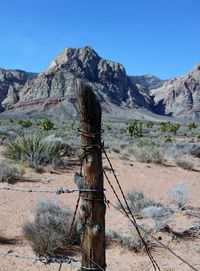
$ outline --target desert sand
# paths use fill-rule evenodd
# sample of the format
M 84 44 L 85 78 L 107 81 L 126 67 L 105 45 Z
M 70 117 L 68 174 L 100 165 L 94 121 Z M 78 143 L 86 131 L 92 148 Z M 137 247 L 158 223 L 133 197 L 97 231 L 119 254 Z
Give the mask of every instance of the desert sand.
M 167 203 L 167 191 L 173 186 L 180 182 L 188 185 L 190 193 L 190 198 L 188 205 L 196 208 L 200 208 L 200 199 L 199 195 L 200 187 L 200 173 L 197 171 L 189 171 L 173 166 L 169 166 L 141 163 L 134 161 L 122 161 L 115 153 L 109 153 L 110 157 L 119 179 L 125 192 L 135 189 L 143 191 L 145 195 L 163 203 Z M 0 191 L 0 228 L 6 236 L 13 237 L 17 236 L 23 241 L 18 245 L 0 245 L 0 253 L 15 253 L 21 255 L 35 256 L 29 244 L 22 236 L 22 226 L 24 222 L 32 218 L 32 209 L 39 199 L 46 197 L 56 199 L 68 205 L 73 209 L 75 206 L 78 194 L 66 194 L 58 196 L 56 194 L 36 193 L 28 193 L 5 191 Z M 14 185 L 1 183 L 0 187 L 43 189 L 48 189 L 53 190 L 61 187 L 66 188 L 75 188 L 73 181 L 75 171 L 78 171 L 78 167 L 72 167 L 59 174 L 49 174 L 51 173 L 38 174 L 29 169 L 26 169 L 26 177 L 33 182 L 20 182 Z M 139 270 L 141 271 L 154 270 L 145 252 L 139 253 L 134 253 L 121 248 L 115 245 L 107 249 L 106 254 L 107 270 L 114 271 L 122 271 Z M 187 261 L 193 265 L 197 270 L 200 270 L 200 243 L 199 239 L 186 240 L 182 239 L 173 240 L 172 236 L 167 233 L 155 233 L 156 238 L 161 237 L 164 244 L 168 246 Z M 0 257 L 0 271 L 41 271 L 59 270 L 58 264 L 44 265 L 39 262 L 35 263 L 29 260 L 24 260 L 11 257 Z M 191 270 L 189 267 L 158 245 L 151 251 L 161 270 L 176 271 L 182 271 Z M 106 217 L 106 230 L 114 229 L 120 232 L 127 232 L 130 228 L 130 224 L 126 218 L 111 206 L 107 208 Z M 194 225 L 194 218 L 189 218 L 183 214 L 178 213 L 170 226 L 174 229 L 180 230 Z M 116 200 L 105 179 L 106 195 L 107 199 L 116 204 Z M 63 265 L 61 270 L 78 270 L 81 264 L 77 263 L 73 265 Z M 108 170 L 108 175 L 114 185 L 114 179 Z M 104 158 L 104 165 L 108 165 L 107 164 Z

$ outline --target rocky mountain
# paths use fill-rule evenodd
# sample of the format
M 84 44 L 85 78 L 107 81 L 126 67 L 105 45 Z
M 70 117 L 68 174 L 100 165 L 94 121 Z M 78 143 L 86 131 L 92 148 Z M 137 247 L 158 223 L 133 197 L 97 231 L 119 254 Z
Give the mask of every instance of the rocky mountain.
M 13 110 L 18 110 L 33 111 L 35 104 L 35 111 L 39 110 L 43 111 L 48 110 L 53 106 L 60 104 L 62 108 L 65 106 L 70 107 L 69 103 L 75 103 L 76 95 L 76 85 L 77 79 L 81 79 L 92 87 L 101 103 L 105 104 L 109 103 L 116 104 L 120 106 L 137 107 L 150 108 L 151 100 L 146 96 L 142 95 L 135 85 L 126 74 L 125 68 L 120 64 L 115 62 L 102 59 L 91 47 L 87 46 L 85 47 L 76 49 L 72 48 L 65 49 L 51 64 L 45 72 L 41 73 L 38 77 L 33 80 L 28 80 L 18 92 L 18 99 L 6 99 L 11 101 L 8 108 L 13 108 Z M 16 105 L 12 106 L 15 101 L 17 101 Z
M 19 101 L 19 93 L 20 91 L 27 81 L 33 79 L 37 77 L 37 74 L 32 73 L 28 73 L 24 71 L 16 70 L 7 70 L 0 68 L 0 112 Z
M 143 87 L 147 92 L 152 89 L 155 89 L 162 86 L 164 84 L 165 80 L 161 80 L 161 79 L 153 75 L 149 74 L 144 74 L 146 75 L 136 76 L 130 76 L 131 81 L 136 85 Z
M 200 118 L 200 63 L 195 66 L 195 67 L 192 71 L 181 77 L 166 81 L 161 87 L 151 90 L 150 93 L 151 96 L 154 101 L 154 109 L 156 113 L 161 114 L 176 116 L 188 117 L 195 118 Z
M 35 114 L 40 112 L 43 116 L 47 111 L 51 116 L 60 115 L 71 117 L 77 115 L 76 84 L 79 78 L 92 87 L 102 105 L 103 111 L 119 117 L 123 109 L 124 115 L 128 116 L 132 111 L 134 117 L 137 109 L 141 108 L 146 110 L 146 112 L 153 112 L 161 115 L 189 117 L 200 118 L 200 64 L 195 67 L 192 71 L 182 77 L 164 81 L 152 75 L 136 76 L 127 76 L 125 69 L 120 63 L 102 59 L 91 47 L 87 46 L 82 48 L 67 48 L 51 63 L 47 70 L 38 75 L 16 70 L 8 70 L 0 69 L 0 112 L 4 110 L 9 113 Z

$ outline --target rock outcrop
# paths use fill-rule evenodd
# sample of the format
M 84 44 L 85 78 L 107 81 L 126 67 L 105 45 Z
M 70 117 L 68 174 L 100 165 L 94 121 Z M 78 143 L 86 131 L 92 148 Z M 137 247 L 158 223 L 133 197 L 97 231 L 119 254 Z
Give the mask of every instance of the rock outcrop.
M 76 88 L 77 79 L 82 80 L 92 87 L 102 105 L 104 112 L 110 113 L 112 110 L 114 115 L 118 114 L 121 107 L 125 111 L 141 108 L 148 109 L 155 113 L 165 115 L 198 118 L 200 118 L 200 63 L 190 72 L 182 77 L 164 81 L 152 75 L 136 76 L 127 76 L 125 68 L 119 63 L 102 59 L 91 47 L 87 46 L 82 48 L 66 48 L 51 64 L 47 70 L 38 75 L 17 70 L 8 70 L 0 69 L 0 112 L 7 110 L 10 112 L 29 113 L 48 112 L 52 115 L 59 115 L 63 113 L 64 115 L 73 116 L 77 113 Z
M 9 70 L 1 69 L 0 67 L 0 112 L 1 112 L 5 109 L 7 109 L 14 104 L 19 100 L 19 93 L 20 91 L 27 81 L 32 79 L 36 77 L 37 75 L 38 74 L 23 72 L 25 71 L 15 70 Z
M 120 105 L 150 108 L 148 97 L 144 97 L 126 74 L 124 67 L 118 63 L 102 59 L 91 47 L 87 46 L 79 49 L 70 48 L 66 49 L 54 60 L 46 71 L 42 73 L 34 80 L 28 81 L 20 92 L 20 102 L 27 102 L 40 99 L 46 100 L 60 97 L 64 97 L 69 100 L 75 98 L 76 94 L 76 85 L 77 79 L 81 79 L 89 85 L 91 85 L 101 103 L 111 102 Z
M 200 118 L 200 65 L 199 63 L 192 71 L 185 75 L 181 77 L 166 81 L 160 88 L 150 90 L 150 94 L 154 102 L 155 113 L 175 116 L 189 117 L 192 118 Z
M 149 74 L 144 74 L 146 75 L 136 76 L 130 76 L 131 81 L 136 85 L 143 87 L 146 92 L 147 92 L 152 89 L 155 89 L 162 86 L 166 80 L 162 80 L 159 78 L 153 75 Z

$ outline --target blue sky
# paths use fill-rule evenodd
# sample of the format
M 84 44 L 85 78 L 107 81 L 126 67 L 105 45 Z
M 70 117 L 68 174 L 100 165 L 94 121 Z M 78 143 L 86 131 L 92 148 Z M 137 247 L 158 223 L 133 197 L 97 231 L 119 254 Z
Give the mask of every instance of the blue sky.
M 126 70 L 129 75 L 137 75 L 149 73 L 156 75 L 164 79 L 181 75 L 189 71 L 198 62 L 200 62 L 200 0 L 8 0 L 0 2 L 0 8 L 1 12 L 0 21 L 0 66 L 7 69 L 21 69 L 29 71 L 41 72 L 46 69 L 52 60 L 66 47 L 82 47 L 86 45 L 92 46 L 98 54 L 104 58 L 120 62 L 125 66 Z

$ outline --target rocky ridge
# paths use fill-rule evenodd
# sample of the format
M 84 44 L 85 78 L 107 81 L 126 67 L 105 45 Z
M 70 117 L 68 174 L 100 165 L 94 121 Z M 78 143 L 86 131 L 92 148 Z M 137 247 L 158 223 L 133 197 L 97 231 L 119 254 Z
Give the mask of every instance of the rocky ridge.
M 51 64 L 47 70 L 39 75 L 35 80 L 29 81 L 26 83 L 20 92 L 20 102 L 27 102 L 40 99 L 48 100 L 49 99 L 56 99 L 60 97 L 64 98 L 69 101 L 76 97 L 76 85 L 77 79 L 80 79 L 92 87 L 101 103 L 105 103 L 109 102 L 117 104 L 120 106 L 123 105 L 133 107 L 140 106 L 146 108 L 150 108 L 150 100 L 148 97 L 144 97 L 126 74 L 125 68 L 120 64 L 115 62 L 102 59 L 91 47 L 88 46 L 76 49 L 72 48 L 65 49 Z
M 162 80 L 159 78 L 151 74 L 144 74 L 146 75 L 136 76 L 130 76 L 131 81 L 136 85 L 140 87 L 143 87 L 147 92 L 152 89 L 155 89 L 162 86 L 166 80 Z
M 167 81 L 160 87 L 155 89 L 151 89 L 149 94 L 154 101 L 154 109 L 156 113 L 161 114 L 176 116 L 188 117 L 195 118 L 200 118 L 200 64 L 197 64 L 194 69 L 185 75 L 181 77 L 172 79 Z
M 0 112 L 8 108 L 13 105 L 19 101 L 19 93 L 25 84 L 28 80 L 31 80 L 37 77 L 37 74 L 33 73 L 28 73 L 24 71 L 18 70 L 7 70 L 0 68 Z
M 67 48 L 51 63 L 47 70 L 38 75 L 17 70 L 8 70 L 0 69 L 0 112 L 4 110 L 7 112 L 16 113 L 29 114 L 50 112 L 51 115 L 64 113 L 70 117 L 77 114 L 76 87 L 77 79 L 82 80 L 92 87 L 102 105 L 103 110 L 109 114 L 112 110 L 116 114 L 123 108 L 124 112 L 141 108 L 161 115 L 200 118 L 200 64 L 195 67 L 192 71 L 182 77 L 164 81 L 152 75 L 136 76 L 127 76 L 125 69 L 120 63 L 102 59 L 91 47 L 87 46 L 82 48 Z

